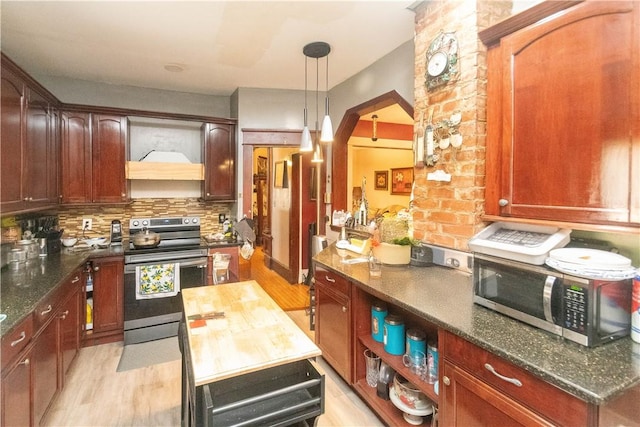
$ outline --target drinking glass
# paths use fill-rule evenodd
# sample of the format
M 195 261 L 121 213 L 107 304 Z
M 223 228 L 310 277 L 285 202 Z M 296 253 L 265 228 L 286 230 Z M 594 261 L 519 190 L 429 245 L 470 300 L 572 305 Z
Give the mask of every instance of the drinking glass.
M 364 350 L 364 354 L 366 361 L 366 378 L 367 384 L 371 387 L 377 387 L 378 378 L 379 374 L 380 361 L 380 357 L 378 356 L 369 349 Z

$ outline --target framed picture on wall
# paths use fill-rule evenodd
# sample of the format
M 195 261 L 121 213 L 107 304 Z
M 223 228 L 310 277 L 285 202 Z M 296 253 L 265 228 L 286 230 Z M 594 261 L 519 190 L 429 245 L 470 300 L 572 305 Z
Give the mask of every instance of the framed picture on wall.
M 286 161 L 275 162 L 274 185 L 274 187 L 281 188 L 288 188 L 288 179 L 287 172 Z
M 267 173 L 267 157 L 259 156 L 258 155 L 257 162 L 257 174 L 262 175 L 266 175 Z
M 384 170 L 386 171 L 374 171 L 375 187 L 374 185 L 375 190 L 387 190 L 388 188 L 388 171 Z
M 391 195 L 410 195 L 412 187 L 413 179 L 413 167 L 408 167 L 404 168 L 391 168 Z

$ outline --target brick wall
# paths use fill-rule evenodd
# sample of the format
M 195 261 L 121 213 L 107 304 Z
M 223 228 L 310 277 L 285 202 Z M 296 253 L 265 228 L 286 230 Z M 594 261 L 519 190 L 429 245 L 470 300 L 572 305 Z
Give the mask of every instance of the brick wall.
M 414 105 L 416 130 L 422 113 L 426 122 L 430 112 L 433 112 L 433 123 L 449 118 L 453 112 L 459 111 L 463 117 L 459 129 L 463 139 L 462 147 L 458 148 L 436 149 L 439 159 L 434 167 L 415 167 L 415 176 L 413 225 L 415 238 L 433 244 L 468 251 L 467 241 L 485 226 L 480 218 L 484 210 L 484 187 L 486 120 L 486 49 L 477 36 L 479 31 L 509 16 L 512 8 L 510 1 L 447 1 L 425 1 L 416 10 Z M 426 54 L 431 42 L 442 31 L 455 33 L 458 42 L 460 71 L 457 80 L 428 92 L 425 84 Z M 452 175 L 451 182 L 428 181 L 426 174 L 440 170 Z

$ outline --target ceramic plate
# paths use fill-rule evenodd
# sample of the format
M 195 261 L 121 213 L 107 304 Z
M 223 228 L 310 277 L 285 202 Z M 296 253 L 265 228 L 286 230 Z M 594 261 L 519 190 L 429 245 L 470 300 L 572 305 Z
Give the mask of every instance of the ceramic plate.
M 610 270 L 598 269 L 593 269 L 589 267 L 575 264 L 562 262 L 550 257 L 545 260 L 545 264 L 563 273 L 578 277 L 589 279 L 595 279 L 609 281 L 623 280 L 635 277 L 637 273 L 636 269 L 633 267 L 629 267 L 625 269 L 614 269 Z
M 573 264 L 577 266 L 583 266 L 589 269 L 616 270 L 623 270 L 631 268 L 631 260 L 621 255 L 611 252 L 593 249 L 581 248 L 563 248 L 559 249 L 550 250 L 549 257 L 557 261 L 567 264 Z

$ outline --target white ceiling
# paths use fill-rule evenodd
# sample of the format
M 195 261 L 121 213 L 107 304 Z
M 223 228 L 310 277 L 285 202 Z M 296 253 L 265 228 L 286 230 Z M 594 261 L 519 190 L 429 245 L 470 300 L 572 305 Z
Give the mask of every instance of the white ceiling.
M 414 2 L 401 0 L 391 1 L 236 1 L 12 1 L 1 0 L 1 50 L 30 74 L 68 77 L 82 80 L 176 91 L 228 96 L 238 87 L 289 89 L 304 89 L 304 65 L 303 45 L 315 41 L 324 41 L 330 44 L 329 65 L 329 88 L 341 83 L 412 38 L 414 34 L 414 13 L 407 8 Z M 309 60 L 309 86 L 315 88 L 315 60 Z M 320 59 L 320 90 L 324 91 L 324 60 Z M 166 64 L 177 64 L 183 72 L 171 72 L 164 69 Z

